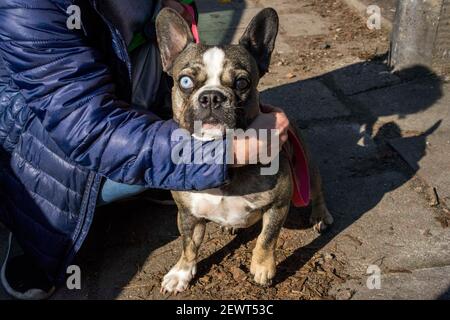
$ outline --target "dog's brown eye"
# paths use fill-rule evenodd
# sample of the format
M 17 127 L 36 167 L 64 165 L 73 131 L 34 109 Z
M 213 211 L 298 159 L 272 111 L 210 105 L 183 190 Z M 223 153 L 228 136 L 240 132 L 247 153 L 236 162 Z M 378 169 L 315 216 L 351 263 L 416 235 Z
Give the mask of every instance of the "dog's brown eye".
M 249 88 L 250 84 L 248 80 L 243 78 L 238 78 L 240 79 L 237 79 L 235 84 L 236 88 L 237 89 L 243 91 L 241 90 L 245 90 Z

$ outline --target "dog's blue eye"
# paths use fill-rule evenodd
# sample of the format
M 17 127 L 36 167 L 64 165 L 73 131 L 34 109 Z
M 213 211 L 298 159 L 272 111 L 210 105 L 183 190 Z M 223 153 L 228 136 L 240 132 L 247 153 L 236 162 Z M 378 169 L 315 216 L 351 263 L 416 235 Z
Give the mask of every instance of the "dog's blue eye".
M 191 78 L 187 76 L 184 76 L 180 78 L 179 82 L 182 89 L 189 90 L 193 88 L 194 87 L 194 83 L 192 79 Z

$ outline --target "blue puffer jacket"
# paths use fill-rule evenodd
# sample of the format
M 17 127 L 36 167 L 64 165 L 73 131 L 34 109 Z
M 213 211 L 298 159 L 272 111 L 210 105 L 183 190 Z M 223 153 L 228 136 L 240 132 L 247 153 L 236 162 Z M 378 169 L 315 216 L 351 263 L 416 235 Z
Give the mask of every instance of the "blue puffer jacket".
M 25 251 L 33 257 L 40 266 L 46 270 L 50 279 L 57 282 L 63 280 L 66 269 L 85 239 L 94 215 L 99 187 L 105 177 L 121 183 L 144 185 L 153 188 L 180 190 L 199 190 L 221 186 L 227 179 L 226 164 L 209 165 L 203 164 L 175 165 L 171 160 L 171 152 L 175 144 L 170 138 L 177 125 L 172 121 L 161 121 L 154 114 L 135 111 L 129 107 L 130 95 L 130 62 L 123 39 L 117 29 L 98 12 L 95 0 L 82 0 L 83 30 L 68 30 L 66 9 L 74 2 L 69 0 L 0 0 L 0 220 L 13 232 Z

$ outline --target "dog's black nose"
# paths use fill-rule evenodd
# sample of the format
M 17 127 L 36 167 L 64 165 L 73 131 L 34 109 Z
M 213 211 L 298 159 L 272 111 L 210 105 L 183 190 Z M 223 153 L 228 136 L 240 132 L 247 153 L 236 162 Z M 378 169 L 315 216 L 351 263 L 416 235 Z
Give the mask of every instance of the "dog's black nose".
M 198 99 L 201 107 L 206 108 L 211 108 L 215 109 L 221 107 L 221 105 L 225 102 L 226 102 L 227 98 L 224 94 L 219 91 L 211 90 L 207 90 L 209 91 L 205 91 L 201 94 L 200 95 Z

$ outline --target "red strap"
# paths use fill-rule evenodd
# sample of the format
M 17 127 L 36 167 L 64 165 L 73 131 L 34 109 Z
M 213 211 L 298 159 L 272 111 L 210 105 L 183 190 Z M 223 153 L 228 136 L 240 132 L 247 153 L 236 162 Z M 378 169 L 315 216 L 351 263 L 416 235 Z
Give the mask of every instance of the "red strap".
M 195 12 L 193 7 L 189 5 L 184 5 L 189 14 L 192 16 L 192 22 L 191 29 L 196 43 L 200 43 L 200 39 L 199 34 L 197 22 L 195 18 L 196 17 Z
M 293 183 L 293 191 L 292 202 L 295 207 L 305 207 L 309 205 L 310 201 L 310 181 L 309 168 L 307 158 L 301 142 L 295 133 L 290 129 L 288 131 L 289 142 L 293 145 L 293 158 L 290 162 L 291 169 L 292 173 Z

